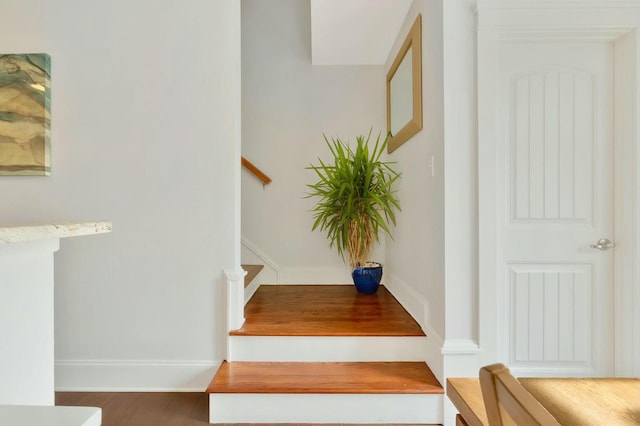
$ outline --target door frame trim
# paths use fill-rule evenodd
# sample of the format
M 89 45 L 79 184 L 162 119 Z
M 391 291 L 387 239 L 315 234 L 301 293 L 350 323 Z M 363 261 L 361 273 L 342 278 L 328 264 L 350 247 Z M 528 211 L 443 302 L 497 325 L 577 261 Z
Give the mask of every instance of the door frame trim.
M 614 355 L 615 371 L 616 376 L 640 376 L 640 290 L 640 273 L 637 266 L 640 262 L 640 235 L 638 231 L 640 223 L 640 178 L 638 172 L 640 161 L 640 138 L 638 126 L 640 119 L 640 29 L 635 29 L 617 38 L 614 44 L 615 72 L 615 118 L 614 174 L 615 184 L 615 241 L 619 241 L 615 257 L 614 321 L 615 325 L 615 351 Z
M 616 376 L 640 376 L 640 292 L 634 289 L 640 287 L 640 255 L 640 177 L 638 171 L 640 160 L 638 123 L 640 119 L 640 27 L 640 8 L 634 5 L 621 13 L 620 8 L 598 10 L 596 15 L 587 2 L 576 1 L 573 7 L 553 11 L 553 20 L 549 19 L 549 10 L 540 9 L 523 14 L 519 11 L 491 8 L 478 10 L 478 180 L 479 202 L 479 323 L 478 333 L 482 365 L 509 360 L 500 359 L 499 337 L 500 305 L 497 285 L 500 273 L 501 244 L 499 240 L 496 163 L 497 148 L 496 144 L 497 128 L 496 96 L 497 54 L 500 44 L 506 41 L 605 41 L 613 43 L 615 62 L 615 119 L 614 163 L 615 185 L 615 236 L 617 245 L 615 259 L 614 321 L 615 335 L 614 363 Z

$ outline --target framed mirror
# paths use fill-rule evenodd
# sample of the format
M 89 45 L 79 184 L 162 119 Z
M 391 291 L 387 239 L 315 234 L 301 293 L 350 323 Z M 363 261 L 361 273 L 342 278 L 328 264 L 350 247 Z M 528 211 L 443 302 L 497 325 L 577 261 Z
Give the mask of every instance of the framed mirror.
M 387 111 L 387 129 L 391 136 L 388 143 L 388 153 L 392 152 L 422 129 L 422 69 L 421 26 L 421 16 L 419 13 L 389 70 L 386 79 Z

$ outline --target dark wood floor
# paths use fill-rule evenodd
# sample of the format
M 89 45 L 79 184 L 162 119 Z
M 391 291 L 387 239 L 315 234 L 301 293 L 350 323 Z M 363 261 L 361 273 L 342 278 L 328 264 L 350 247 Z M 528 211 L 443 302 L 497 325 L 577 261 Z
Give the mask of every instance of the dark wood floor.
M 261 285 L 245 308 L 245 324 L 240 330 L 232 331 L 230 335 L 271 336 L 424 336 L 423 332 L 415 320 L 410 316 L 385 287 L 381 286 L 375 295 L 360 295 L 352 285 Z
M 102 426 L 195 426 L 208 425 L 208 396 L 203 393 L 142 393 L 66 392 L 56 392 L 56 405 L 79 406 L 92 406 L 102 408 Z
M 81 406 L 93 406 L 102 408 L 103 426 L 197 426 L 208 425 L 208 395 L 204 393 L 124 393 L 56 392 L 56 405 Z

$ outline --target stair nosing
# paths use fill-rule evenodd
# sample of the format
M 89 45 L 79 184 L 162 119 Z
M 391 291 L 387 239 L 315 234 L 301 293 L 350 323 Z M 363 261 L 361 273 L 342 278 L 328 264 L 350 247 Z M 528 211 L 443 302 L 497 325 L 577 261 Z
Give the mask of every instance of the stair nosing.
M 231 363 L 224 361 L 207 389 L 208 394 L 402 394 L 437 395 L 445 393 L 442 386 L 426 363 L 413 361 L 377 362 L 269 362 L 242 361 Z M 326 369 L 327 373 L 322 372 Z

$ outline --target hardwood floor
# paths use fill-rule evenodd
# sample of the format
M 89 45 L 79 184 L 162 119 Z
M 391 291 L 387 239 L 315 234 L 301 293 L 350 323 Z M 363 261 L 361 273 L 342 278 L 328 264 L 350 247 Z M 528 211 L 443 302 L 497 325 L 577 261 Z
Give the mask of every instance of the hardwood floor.
M 358 294 L 353 285 L 261 285 L 245 308 L 246 322 L 242 328 L 231 332 L 230 335 L 269 336 L 424 336 L 423 330 L 395 299 L 383 285 L 375 295 Z
M 125 392 L 119 393 L 87 392 L 56 392 L 56 405 L 81 406 L 93 406 L 102 408 L 103 426 L 193 426 L 208 425 L 208 399 L 206 394 L 202 393 L 131 393 Z
M 56 405 L 81 406 L 90 406 L 101 407 L 103 411 L 102 416 L 103 421 L 102 426 L 199 426 L 208 425 L 208 396 L 204 393 L 115 393 L 93 392 L 56 392 Z M 266 423 L 259 426 L 268 426 Z
M 231 393 L 324 394 L 440 394 L 444 393 L 442 386 L 424 362 L 318 362 L 314 363 L 296 362 L 224 362 L 206 391 L 212 393 Z

